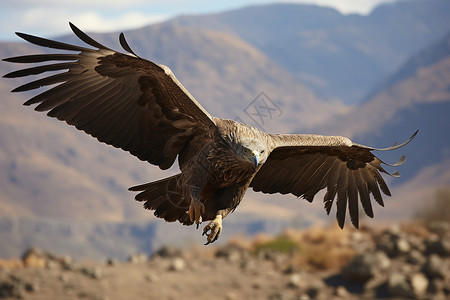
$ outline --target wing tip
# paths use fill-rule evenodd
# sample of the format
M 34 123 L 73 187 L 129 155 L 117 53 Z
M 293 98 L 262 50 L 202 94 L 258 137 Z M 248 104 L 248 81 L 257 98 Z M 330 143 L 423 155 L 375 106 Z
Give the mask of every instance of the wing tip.
M 126 40 L 125 36 L 123 32 L 122 31 L 119 35 L 119 42 L 123 49 L 137 57 L 139 57 L 131 48 Z
M 411 142 L 417 135 L 419 131 L 419 129 L 417 129 L 411 136 L 408 140 L 400 144 L 397 143 L 399 142 L 394 143 L 392 146 L 385 148 L 377 148 L 360 144 L 354 143 L 351 145 L 366 149 L 371 150 L 382 151 L 386 151 L 395 150 L 404 146 Z

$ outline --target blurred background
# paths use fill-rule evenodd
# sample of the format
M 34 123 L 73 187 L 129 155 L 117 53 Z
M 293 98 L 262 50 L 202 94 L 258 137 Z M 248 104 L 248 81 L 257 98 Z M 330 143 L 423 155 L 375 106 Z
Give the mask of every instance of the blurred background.
M 376 153 L 384 162 L 393 163 L 406 154 L 407 162 L 399 168 L 400 178 L 386 178 L 394 196 L 385 198 L 385 208 L 374 207 L 375 219 L 362 218 L 363 224 L 376 227 L 427 219 L 423 212 L 448 212 L 450 178 L 450 0 L 395 0 L 226 1 L 84 1 L 18 0 L 3 3 L 0 12 L 0 58 L 47 51 L 21 41 L 13 32 L 18 31 L 83 45 L 69 30 L 69 20 L 107 46 L 119 50 L 118 33 L 123 31 L 133 50 L 140 56 L 169 66 L 181 82 L 212 115 L 241 121 L 273 133 L 311 133 L 349 136 L 355 142 L 376 147 L 386 147 L 405 140 L 416 130 L 421 130 L 415 140 L 406 147 L 391 153 Z M 164 172 L 121 151 L 100 143 L 85 134 L 22 105 L 30 95 L 9 93 L 22 81 L 2 79 L 0 83 L 0 259 L 18 258 L 28 247 L 34 245 L 59 255 L 66 254 L 78 259 L 87 258 L 98 261 L 109 257 L 122 261 L 134 253 L 152 253 L 164 245 L 182 246 L 202 244 L 201 230 L 159 220 L 133 200 L 134 196 L 127 187 L 169 176 L 178 172 L 176 167 Z M 259 234 L 277 235 L 289 228 L 297 230 L 314 227 L 335 227 L 334 211 L 327 217 L 319 194 L 312 204 L 291 195 L 262 195 L 249 190 L 239 208 L 225 219 L 223 235 L 217 244 L 222 245 L 237 236 L 250 240 Z M 1 61 L 0 73 L 4 74 L 20 67 Z

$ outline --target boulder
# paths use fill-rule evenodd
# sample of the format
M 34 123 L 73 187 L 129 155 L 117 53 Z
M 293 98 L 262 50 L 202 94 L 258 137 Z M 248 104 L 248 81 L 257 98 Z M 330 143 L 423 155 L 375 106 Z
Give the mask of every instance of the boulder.
M 377 241 L 376 248 L 384 252 L 390 257 L 394 257 L 406 254 L 411 250 L 411 246 L 406 236 L 399 228 L 395 226 L 384 232 Z
M 428 238 L 425 240 L 426 250 L 427 254 L 436 254 L 442 257 L 450 257 L 450 237 L 446 236 L 444 237 L 440 237 L 436 235 L 432 235 L 432 236 Z
M 445 276 L 446 270 L 445 265 L 443 261 L 438 255 L 434 254 L 433 254 L 428 257 L 428 258 L 424 266 L 423 267 L 423 271 L 430 279 L 437 278 L 444 278 Z
M 166 246 L 163 246 L 153 253 L 152 257 L 172 258 L 179 257 L 183 256 L 181 250 L 173 246 L 168 245 L 164 245 Z
M 370 252 L 363 254 L 358 255 L 343 268 L 341 272 L 342 276 L 349 281 L 359 283 L 365 283 L 379 274 L 384 272 L 390 267 L 391 263 L 390 259 L 381 251 L 377 251 L 373 252 Z
M 0 278 L 0 298 L 16 298 L 20 299 L 23 298 L 23 289 L 24 291 L 23 285 L 21 281 L 14 277 L 9 276 L 6 278 Z
M 415 297 L 419 297 L 426 293 L 429 283 L 429 281 L 424 274 L 420 273 L 415 273 L 411 275 L 410 274 L 409 281 L 410 283 Z
M 389 295 L 393 297 L 411 298 L 415 295 L 414 294 L 413 290 L 407 279 L 407 276 L 402 273 L 397 272 L 390 274 L 390 275 L 387 282 L 387 288 Z
M 37 247 L 34 247 L 34 246 L 27 249 L 22 256 L 22 260 L 24 265 L 27 267 L 39 268 L 43 268 L 47 266 L 47 256 L 43 250 Z

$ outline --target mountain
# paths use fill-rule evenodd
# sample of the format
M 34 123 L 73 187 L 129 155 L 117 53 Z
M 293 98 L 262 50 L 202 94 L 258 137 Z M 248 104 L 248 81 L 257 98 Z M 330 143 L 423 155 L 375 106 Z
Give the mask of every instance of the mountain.
M 320 97 L 324 99 L 339 99 L 347 103 L 358 103 L 377 82 L 397 69 L 405 60 L 420 49 L 437 40 L 450 29 L 450 19 L 447 14 L 450 9 L 450 2 L 446 0 L 413 0 L 411 1 L 399 1 L 379 6 L 366 16 L 352 14 L 344 15 L 333 9 L 311 5 L 285 4 L 273 4 L 250 7 L 212 15 L 179 17 L 171 22 L 184 26 L 213 29 L 231 33 L 244 39 L 263 52 L 274 61 L 294 74 Z
M 387 162 L 395 162 L 401 153 L 406 155 L 407 161 L 401 168 L 402 177 L 391 181 L 395 198 L 394 207 L 384 210 L 388 218 L 413 215 L 421 206 L 431 202 L 428 198 L 433 198 L 437 189 L 444 186 L 450 186 L 450 76 L 450 34 L 447 34 L 444 38 L 412 56 L 399 70 L 385 79 L 383 85 L 377 90 L 373 91 L 370 98 L 361 106 L 348 113 L 331 121 L 322 127 L 324 131 L 330 134 L 341 134 L 349 136 L 359 143 L 373 145 L 379 147 L 390 146 L 386 143 L 404 140 L 417 129 L 421 130 L 415 140 L 405 148 L 389 153 L 377 152 L 381 159 Z

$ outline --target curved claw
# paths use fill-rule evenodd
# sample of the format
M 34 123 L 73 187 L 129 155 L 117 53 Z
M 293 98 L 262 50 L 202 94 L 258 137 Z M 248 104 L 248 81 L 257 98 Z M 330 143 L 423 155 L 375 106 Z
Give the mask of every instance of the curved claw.
M 210 244 L 216 241 L 219 237 L 222 231 L 222 215 L 217 215 L 215 219 L 211 221 L 208 225 L 206 225 L 203 231 L 202 236 L 207 235 L 207 242 L 204 244 L 206 245 Z
M 202 221 L 202 214 L 204 213 L 205 209 L 204 205 L 198 200 L 194 198 L 191 201 L 188 212 L 190 219 L 191 222 L 195 222 L 196 224 L 197 230 Z

